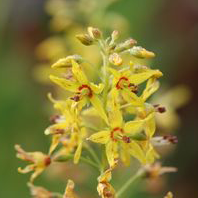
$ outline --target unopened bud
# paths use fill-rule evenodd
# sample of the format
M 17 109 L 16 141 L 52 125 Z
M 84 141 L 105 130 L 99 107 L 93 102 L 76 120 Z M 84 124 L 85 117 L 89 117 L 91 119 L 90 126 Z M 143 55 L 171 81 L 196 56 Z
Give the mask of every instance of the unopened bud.
M 72 60 L 73 60 L 80 64 L 83 62 L 83 58 L 79 55 L 72 55 L 68 56 L 66 58 L 62 58 L 60 59 L 50 67 L 54 68 L 58 68 L 71 67 L 72 65 Z
M 88 27 L 88 32 L 89 36 L 93 39 L 97 39 L 96 40 L 101 38 L 102 37 L 102 33 L 98 28 Z
M 93 39 L 87 34 L 79 34 L 75 36 L 77 37 L 76 38 L 83 44 L 87 46 L 94 44 L 93 43 Z
M 114 53 L 110 55 L 109 59 L 110 63 L 114 64 L 112 65 L 120 66 L 123 62 L 122 58 L 118 55 L 120 54 Z
M 112 40 L 115 41 L 119 38 L 119 32 L 116 30 L 114 30 L 111 35 Z
M 122 43 L 116 46 L 115 51 L 118 52 L 122 52 L 131 48 L 138 43 L 137 42 L 137 41 L 131 38 L 132 39 L 129 39 Z
M 148 51 L 145 49 L 139 46 L 136 46 L 134 47 L 130 50 L 130 54 L 138 58 L 143 58 L 141 59 L 146 58 L 151 58 L 155 57 L 155 54 L 153 52 L 149 51 Z

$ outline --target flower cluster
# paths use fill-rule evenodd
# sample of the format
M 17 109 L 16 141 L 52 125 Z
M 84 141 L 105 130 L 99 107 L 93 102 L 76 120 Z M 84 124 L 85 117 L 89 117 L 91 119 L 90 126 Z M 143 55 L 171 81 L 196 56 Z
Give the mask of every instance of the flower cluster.
M 98 178 L 98 185 L 97 189 L 99 194 L 102 198 L 107 198 L 120 197 L 122 191 L 116 193 L 114 189 L 110 183 L 112 172 L 117 166 L 118 163 L 122 162 L 126 165 L 130 164 L 131 159 L 138 160 L 142 167 L 138 172 L 138 176 L 144 177 L 149 174 L 157 176 L 165 172 L 171 172 L 176 170 L 172 168 L 162 168 L 158 164 L 157 166 L 151 165 L 159 156 L 156 147 L 177 142 L 177 137 L 169 135 L 161 136 L 156 135 L 156 123 L 155 118 L 156 114 L 165 113 L 165 107 L 158 104 L 152 104 L 147 101 L 159 87 L 159 78 L 163 75 L 161 71 L 145 65 L 138 64 L 133 60 L 144 59 L 149 59 L 155 57 L 154 53 L 143 48 L 137 45 L 137 41 L 131 38 L 123 42 L 119 42 L 119 32 L 114 30 L 109 37 L 105 38 L 102 32 L 97 28 L 89 27 L 86 34 L 78 34 L 76 37 L 81 43 L 87 46 L 95 45 L 99 47 L 102 61 L 99 67 L 91 63 L 92 69 L 97 77 L 93 81 L 89 76 L 85 69 L 90 64 L 88 60 L 80 55 L 71 55 L 60 59 L 51 66 L 56 71 L 60 70 L 59 75 L 50 75 L 50 80 L 59 86 L 67 92 L 67 97 L 58 101 L 49 93 L 49 98 L 53 104 L 57 114 L 51 117 L 52 124 L 45 130 L 45 135 L 50 135 L 52 139 L 48 154 L 46 155 L 40 152 L 32 152 L 28 153 L 22 150 L 20 146 L 16 145 L 17 155 L 21 159 L 33 163 L 24 169 L 19 169 L 20 172 L 25 173 L 31 171 L 35 171 L 31 177 L 29 185 L 32 190 L 33 194 L 44 193 L 49 197 L 51 193 L 44 189 L 33 185 L 34 179 L 46 168 L 53 162 L 71 159 L 76 164 L 80 161 L 88 163 L 99 170 L 101 174 Z M 65 197 L 73 198 L 77 196 L 73 192 L 74 183 L 69 180 Z M 104 145 L 104 150 L 100 150 L 102 157 L 98 156 L 90 143 L 91 142 Z M 82 150 L 87 150 L 91 156 L 88 157 L 82 155 Z M 171 197 L 170 192 L 167 196 Z

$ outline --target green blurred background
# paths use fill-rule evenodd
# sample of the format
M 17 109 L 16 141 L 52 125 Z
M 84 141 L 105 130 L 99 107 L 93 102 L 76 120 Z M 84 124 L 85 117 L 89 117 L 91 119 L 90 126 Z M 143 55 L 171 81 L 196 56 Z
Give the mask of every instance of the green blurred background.
M 15 158 L 14 144 L 19 143 L 28 151 L 39 150 L 46 152 L 49 145 L 49 139 L 44 136 L 43 131 L 49 124 L 49 110 L 48 110 L 46 94 L 51 88 L 38 83 L 33 76 L 33 71 L 37 62 L 34 52 L 37 44 L 50 35 L 48 25 L 49 17 L 44 10 L 45 0 L 1 0 L 0 3 L 0 198 L 23 198 L 30 197 L 26 183 L 28 179 L 28 175 L 22 175 L 17 172 L 17 167 L 24 164 L 19 160 Z M 176 132 L 180 141 L 172 154 L 164 160 L 166 165 L 175 166 L 179 168 L 178 174 L 169 174 L 166 187 L 162 192 L 168 189 L 172 190 L 175 194 L 175 198 L 198 198 L 198 143 L 198 133 L 197 129 L 198 117 L 198 107 L 197 109 L 198 93 L 197 89 L 198 83 L 198 0 L 120 0 L 112 5 L 109 9 L 114 10 L 127 18 L 130 23 L 130 32 L 133 37 L 138 40 L 141 45 L 156 52 L 157 56 L 154 62 L 154 66 L 164 72 L 163 82 L 172 87 L 178 84 L 184 84 L 188 85 L 192 93 L 192 97 L 190 102 L 185 107 L 181 108 L 178 112 L 181 117 L 182 124 Z M 43 184 L 51 190 L 63 192 L 67 178 L 72 174 L 65 172 L 65 178 L 59 180 L 56 178 L 46 178 L 45 175 L 38 179 L 38 184 Z M 141 186 L 135 186 L 134 193 L 128 192 L 127 198 L 133 197 L 140 198 L 158 198 L 162 197 L 162 193 L 155 192 L 146 193 L 146 189 Z M 84 184 L 82 188 L 90 189 L 90 193 L 95 190 L 89 184 L 94 181 L 88 170 L 88 183 Z M 76 177 L 83 173 L 76 171 Z M 94 172 L 94 177 L 98 174 Z

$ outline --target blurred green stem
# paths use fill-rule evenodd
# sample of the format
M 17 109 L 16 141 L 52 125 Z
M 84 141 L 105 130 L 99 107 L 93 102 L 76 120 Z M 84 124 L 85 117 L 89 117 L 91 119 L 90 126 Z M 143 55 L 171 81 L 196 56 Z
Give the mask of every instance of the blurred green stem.
M 130 179 L 125 182 L 127 183 L 123 183 L 125 184 L 118 190 L 116 195 L 118 195 L 115 197 L 120 198 L 124 196 L 122 196 L 123 194 L 131 184 L 139 179 L 144 177 L 145 175 L 145 171 L 141 169 L 140 169 L 136 174 L 129 178 Z

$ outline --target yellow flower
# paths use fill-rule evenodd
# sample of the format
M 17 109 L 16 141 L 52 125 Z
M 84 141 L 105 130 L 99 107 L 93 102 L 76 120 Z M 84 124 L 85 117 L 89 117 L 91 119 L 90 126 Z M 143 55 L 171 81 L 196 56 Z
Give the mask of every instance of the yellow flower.
M 60 149 L 60 151 L 55 155 L 66 155 L 70 153 L 74 150 L 75 147 L 77 147 L 74 157 L 74 163 L 78 163 L 79 159 L 80 159 L 83 142 L 83 140 L 86 136 L 86 131 L 85 127 L 82 127 L 81 124 L 82 120 L 79 114 L 81 107 L 79 107 L 79 104 L 72 100 L 68 99 L 64 101 L 59 101 L 55 100 L 49 95 L 50 96 L 50 100 L 54 103 L 54 108 L 60 111 L 62 115 L 55 119 L 55 124 L 54 124 L 50 126 L 45 130 L 45 135 L 53 134 L 52 143 L 49 151 L 50 155 L 55 149 L 60 142 L 64 147 Z
M 111 173 L 113 169 L 114 169 L 117 164 L 117 161 L 115 164 L 108 169 L 101 175 L 98 178 L 98 183 L 99 181 L 97 188 L 97 190 L 99 194 L 102 198 L 115 198 L 115 191 L 111 184 L 109 182 L 111 179 Z
M 43 172 L 47 166 L 49 166 L 51 162 L 51 159 L 49 155 L 46 155 L 41 152 L 27 152 L 22 149 L 19 145 L 15 145 L 15 149 L 17 150 L 17 157 L 25 161 L 27 161 L 33 163 L 29 165 L 24 168 L 25 169 L 18 168 L 18 171 L 21 173 L 27 173 L 31 171 L 34 171 L 30 178 L 30 182 L 33 182 L 35 178 Z
M 58 77 L 51 75 L 50 78 L 51 80 L 63 88 L 71 92 L 75 93 L 75 95 L 70 99 L 72 99 L 77 102 L 80 101 L 82 102 L 83 106 L 88 102 L 92 102 L 91 103 L 98 112 L 98 113 L 108 124 L 108 120 L 105 112 L 103 108 L 103 105 L 101 101 L 98 96 L 102 91 L 104 86 L 103 84 L 96 85 L 92 83 L 89 82 L 86 76 L 81 68 L 79 64 L 78 64 L 74 61 L 72 61 L 72 71 L 75 78 L 73 81 Z
M 63 196 L 63 198 L 78 198 L 76 194 L 74 192 L 74 186 L 75 186 L 73 181 L 72 180 L 68 180 L 68 181 L 65 192 Z
M 152 77 L 158 78 L 163 75 L 162 74 L 159 70 L 154 70 L 148 69 L 142 72 L 138 73 L 133 73 L 129 70 L 118 71 L 114 69 L 110 68 L 109 67 L 109 71 L 113 74 L 113 80 L 112 85 L 113 83 L 113 87 L 112 91 L 114 95 L 119 91 L 124 99 L 128 102 L 135 106 L 143 106 L 144 100 L 140 97 L 137 96 L 138 87 L 137 86 L 142 83 L 148 79 Z
M 97 143 L 105 144 L 106 148 L 106 155 L 110 166 L 113 166 L 115 162 L 116 158 L 118 158 L 119 154 L 118 153 L 118 147 L 120 147 L 121 156 L 122 160 L 125 164 L 129 164 L 129 156 L 131 155 L 138 159 L 139 161 L 143 163 L 144 161 L 144 154 L 141 148 L 136 141 L 131 140 L 130 135 L 132 135 L 140 131 L 143 125 L 143 123 L 141 120 L 137 121 L 130 121 L 126 123 L 124 123 L 122 115 L 119 109 L 119 106 L 114 106 L 111 113 L 109 113 L 109 124 L 108 128 L 102 131 L 93 134 L 87 139 Z

